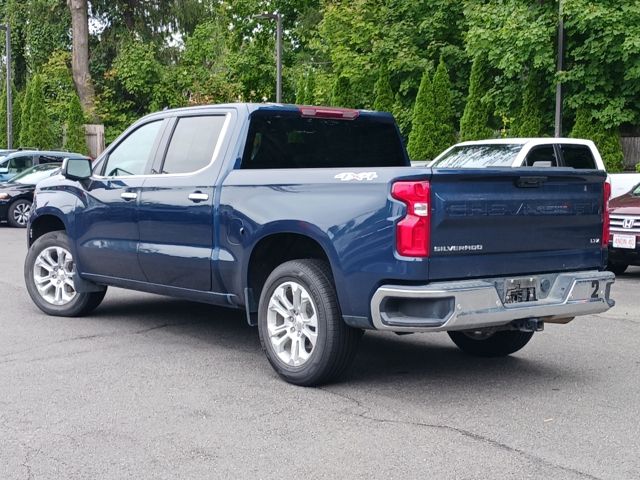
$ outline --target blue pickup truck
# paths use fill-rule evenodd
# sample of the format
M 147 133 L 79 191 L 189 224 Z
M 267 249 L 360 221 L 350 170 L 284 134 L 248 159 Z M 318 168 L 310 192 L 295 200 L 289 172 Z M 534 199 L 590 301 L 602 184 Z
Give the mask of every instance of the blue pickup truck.
M 330 381 L 343 372 L 354 357 L 363 330 L 371 329 L 399 333 L 447 331 L 457 346 L 467 353 L 483 356 L 505 356 L 520 350 L 545 323 L 566 323 L 576 316 L 604 312 L 614 304 L 609 295 L 614 275 L 605 271 L 608 234 L 607 206 L 610 190 L 603 171 L 566 168 L 521 168 L 445 169 L 411 168 L 397 127 L 391 115 L 366 111 L 284 105 L 227 104 L 165 111 L 144 117 L 122 134 L 93 165 L 85 159 L 67 159 L 59 175 L 39 183 L 29 224 L 25 277 L 28 292 L 37 306 L 49 315 L 76 316 L 88 314 L 100 304 L 109 285 L 242 309 L 249 323 L 257 326 L 263 350 L 277 373 L 292 384 L 313 385 Z

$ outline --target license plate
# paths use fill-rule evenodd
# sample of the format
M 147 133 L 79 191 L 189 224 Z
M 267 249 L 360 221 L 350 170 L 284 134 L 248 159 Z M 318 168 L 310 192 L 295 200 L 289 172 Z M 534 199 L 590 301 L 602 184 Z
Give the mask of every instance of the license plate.
M 523 278 L 519 279 L 510 279 L 505 282 L 505 288 L 504 303 L 507 304 L 521 303 L 537 301 L 537 282 L 535 278 Z
M 613 248 L 636 249 L 636 235 L 630 235 L 614 234 L 613 237 Z

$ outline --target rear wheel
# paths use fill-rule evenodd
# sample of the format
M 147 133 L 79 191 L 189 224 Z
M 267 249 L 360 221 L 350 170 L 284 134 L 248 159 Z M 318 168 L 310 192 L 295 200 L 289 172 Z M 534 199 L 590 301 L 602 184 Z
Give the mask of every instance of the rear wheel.
M 74 259 L 71 252 L 70 243 L 66 233 L 59 231 L 54 231 L 46 234 L 37 239 L 29 249 L 25 262 L 24 275 L 28 293 L 36 305 L 44 312 L 50 315 L 71 317 L 85 315 L 94 310 L 102 301 L 106 293 L 106 288 L 98 292 L 77 292 L 75 282 L 77 274 Z
M 22 199 L 16 201 L 9 206 L 7 220 L 10 226 L 18 228 L 25 228 L 27 224 L 29 217 L 31 213 L 32 206 L 32 202 L 28 200 Z
M 518 351 L 524 347 L 531 339 L 534 332 L 525 332 L 508 330 L 495 332 L 477 331 L 452 331 L 448 333 L 453 342 L 464 352 L 475 356 L 486 357 L 500 357 L 509 355 Z
M 286 262 L 275 269 L 268 278 L 262 291 L 259 305 L 258 324 L 261 345 L 271 365 L 282 378 L 291 383 L 303 386 L 311 386 L 331 381 L 344 372 L 354 358 L 362 332 L 346 325 L 343 321 L 330 271 L 326 262 L 310 259 Z
M 620 275 L 624 273 L 627 269 L 629 265 L 627 264 L 621 263 L 617 263 L 609 262 L 607 265 L 607 270 L 611 271 L 612 272 L 616 275 Z

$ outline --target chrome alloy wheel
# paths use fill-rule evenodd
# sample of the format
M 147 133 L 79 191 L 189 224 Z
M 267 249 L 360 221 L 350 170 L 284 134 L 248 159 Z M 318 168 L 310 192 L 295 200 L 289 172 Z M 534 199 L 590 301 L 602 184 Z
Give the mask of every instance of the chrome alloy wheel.
M 36 259 L 34 266 L 33 275 L 36 288 L 41 297 L 50 304 L 60 306 L 65 305 L 72 301 L 76 295 L 74 280 L 75 272 L 73 258 L 70 252 L 64 248 L 60 247 L 48 247 L 41 252 Z
M 29 203 L 20 203 L 16 205 L 16 206 L 13 212 L 13 218 L 16 223 L 21 226 L 26 226 L 31 213 L 32 207 Z
M 297 282 L 288 281 L 279 285 L 271 295 L 268 306 L 267 319 L 267 329 L 272 348 L 282 362 L 291 366 L 301 366 L 310 358 L 316 345 L 318 334 L 318 320 L 316 306 L 308 291 Z

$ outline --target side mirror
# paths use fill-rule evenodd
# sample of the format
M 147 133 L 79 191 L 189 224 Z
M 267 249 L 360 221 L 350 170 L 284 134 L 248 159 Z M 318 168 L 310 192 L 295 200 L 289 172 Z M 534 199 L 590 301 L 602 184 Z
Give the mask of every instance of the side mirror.
M 92 173 L 91 160 L 87 158 L 64 158 L 62 166 L 62 173 L 65 178 L 72 180 L 82 180 L 90 178 Z
M 0 167 L 0 174 L 5 174 L 9 173 L 9 169 L 5 167 Z

